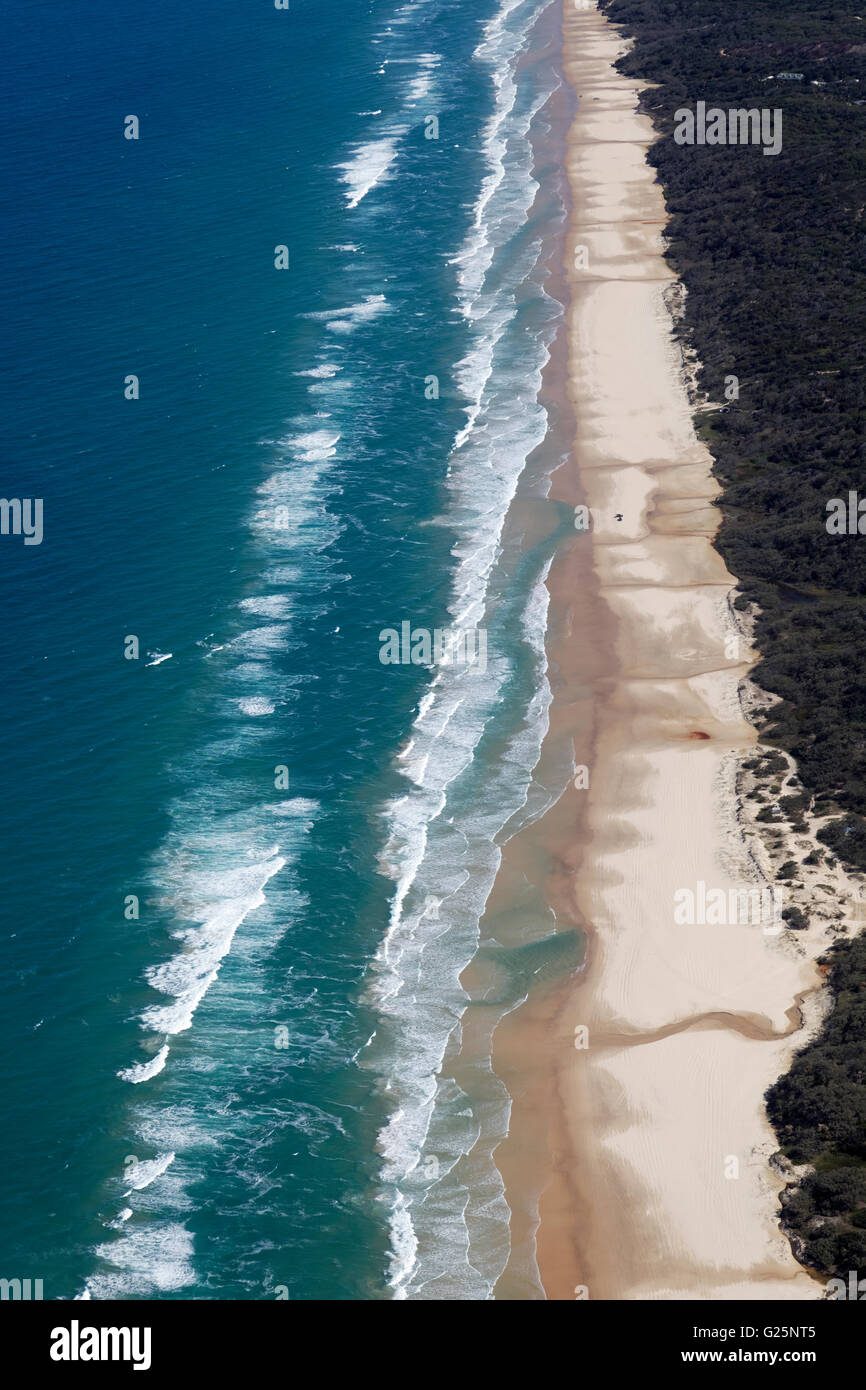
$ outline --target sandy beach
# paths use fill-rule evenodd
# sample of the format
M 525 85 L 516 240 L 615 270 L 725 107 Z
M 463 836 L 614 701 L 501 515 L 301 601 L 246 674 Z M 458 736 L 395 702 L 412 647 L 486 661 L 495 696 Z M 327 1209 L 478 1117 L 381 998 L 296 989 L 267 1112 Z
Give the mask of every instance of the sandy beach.
M 825 1004 L 815 958 L 826 945 L 826 923 L 797 934 L 773 917 L 684 921 L 675 905 L 718 889 L 718 899 L 771 886 L 772 864 L 745 832 L 737 789 L 740 764 L 757 742 L 744 695 L 755 656 L 730 604 L 734 580 L 711 543 L 719 522 L 711 457 L 696 435 L 683 358 L 672 331 L 677 284 L 663 254 L 664 200 L 645 155 L 655 136 L 650 120 L 636 111 L 641 86 L 613 71 L 627 40 L 598 11 L 565 9 L 565 71 L 580 100 L 569 134 L 567 161 L 573 211 L 565 258 L 569 274 L 568 389 L 576 421 L 572 466 L 558 482 L 560 498 L 588 506 L 592 523 L 551 572 L 552 603 L 568 610 L 549 644 L 555 691 L 553 727 L 578 701 L 575 681 L 592 681 L 593 717 L 574 744 L 575 763 L 587 765 L 589 786 L 570 792 L 566 812 L 560 805 L 548 895 L 560 918 L 578 923 L 588 936 L 586 967 L 566 983 L 539 992 L 497 1031 L 495 1064 L 514 1097 L 511 1134 L 497 1156 L 512 1207 L 512 1261 L 498 1296 L 563 1299 L 815 1299 L 824 1288 L 796 1262 L 776 1220 L 783 1177 L 769 1162 L 778 1145 L 764 1112 L 763 1095 L 817 1025 Z M 591 596 L 567 587 L 586 569 L 588 551 L 603 633 L 594 644 L 610 658 L 581 671 L 582 606 Z M 534 1257 L 543 1293 L 530 1292 Z

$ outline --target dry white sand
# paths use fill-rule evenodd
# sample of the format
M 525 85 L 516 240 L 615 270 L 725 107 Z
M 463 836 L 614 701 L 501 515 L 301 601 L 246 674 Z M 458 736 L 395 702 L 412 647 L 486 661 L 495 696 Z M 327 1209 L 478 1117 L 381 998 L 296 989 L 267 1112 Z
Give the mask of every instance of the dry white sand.
M 597 11 L 571 10 L 565 2 L 566 71 L 581 99 L 569 141 L 568 169 L 575 207 L 567 261 L 573 270 L 569 333 L 571 393 L 577 419 L 576 455 L 592 515 L 595 569 L 617 627 L 618 675 L 605 702 L 588 797 L 591 843 L 575 892 L 592 934 L 587 972 L 568 1003 L 568 1026 L 588 1025 L 590 1047 L 562 1060 L 560 1083 L 585 1217 L 577 1242 L 590 1298 L 816 1299 L 823 1288 L 796 1263 L 777 1223 L 779 1178 L 767 1161 L 777 1146 L 762 1099 L 816 1022 L 820 976 L 813 962 L 824 941 L 756 924 L 684 925 L 674 920 L 677 890 L 760 888 L 762 874 L 737 825 L 736 755 L 755 744 L 755 731 L 743 714 L 739 690 L 755 657 L 734 620 L 728 597 L 734 582 L 711 543 L 719 521 L 710 456 L 695 435 L 685 378 L 666 297 L 673 276 L 663 257 L 664 197 L 644 156 L 655 132 L 636 108 L 640 87 L 612 70 L 626 43 Z

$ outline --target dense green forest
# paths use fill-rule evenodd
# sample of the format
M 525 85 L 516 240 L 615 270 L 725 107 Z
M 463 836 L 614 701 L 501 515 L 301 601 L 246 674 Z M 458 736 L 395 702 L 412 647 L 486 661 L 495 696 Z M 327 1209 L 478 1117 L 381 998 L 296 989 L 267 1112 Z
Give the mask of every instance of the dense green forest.
M 826 958 L 835 1006 L 820 1036 L 797 1056 L 791 1069 L 767 1094 L 768 1111 L 786 1155 L 795 1163 L 812 1163 L 816 1170 L 799 1187 L 786 1190 L 783 1203 L 786 1228 L 796 1237 L 795 1248 L 807 1264 L 826 1271 L 858 1270 L 866 1274 L 866 1013 L 866 936 L 836 944 Z
M 601 8 L 636 41 L 619 68 L 654 84 L 641 99 L 662 137 L 650 151 L 671 214 L 668 257 L 689 291 L 680 331 L 703 363 L 699 385 L 720 408 L 697 417 L 724 491 L 718 546 L 739 582 L 741 607 L 757 602 L 758 685 L 782 698 L 758 720 L 762 741 L 791 751 L 816 810 L 833 816 L 820 836 L 845 862 L 866 871 L 866 535 L 827 533 L 829 500 L 866 495 L 866 0 L 601 0 Z M 826 958 L 836 1006 L 821 1034 L 768 1095 L 768 1109 L 787 1155 L 815 1163 L 815 1174 L 785 1196 L 785 1221 L 802 1259 L 823 1271 L 866 1269 L 866 941 L 837 945 Z M 783 114 L 782 151 L 767 157 L 759 145 L 679 145 L 673 138 L 676 111 L 700 101 L 717 108 L 779 108 Z M 737 377 L 740 395 L 726 400 L 726 378 Z

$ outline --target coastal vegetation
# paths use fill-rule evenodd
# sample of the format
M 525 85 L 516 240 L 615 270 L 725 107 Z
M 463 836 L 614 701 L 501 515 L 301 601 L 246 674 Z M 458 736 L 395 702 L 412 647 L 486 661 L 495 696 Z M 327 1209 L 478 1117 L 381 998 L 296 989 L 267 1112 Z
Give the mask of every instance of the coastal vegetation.
M 841 863 L 866 872 L 866 538 L 855 528 L 827 528 L 834 499 L 850 499 L 866 478 L 866 139 L 866 17 L 851 0 L 727 0 L 601 0 L 602 10 L 636 40 L 619 68 L 652 84 L 641 99 L 662 138 L 649 151 L 670 209 L 667 257 L 688 290 L 677 332 L 701 363 L 697 383 L 710 404 L 697 417 L 697 429 L 714 456 L 723 519 L 717 544 L 739 586 L 738 606 L 757 612 L 755 641 L 763 656 L 753 675 L 759 686 L 778 698 L 755 715 L 764 748 L 787 750 L 797 761 L 803 793 L 758 813 L 763 822 L 783 816 L 802 830 L 805 811 L 827 818 L 818 838 Z M 784 1219 L 800 1259 L 821 1271 L 866 1269 L 866 939 L 839 941 L 823 960 L 835 1005 L 821 1032 L 768 1094 L 768 1109 L 785 1155 L 814 1169 L 784 1200 Z M 782 145 L 777 157 L 768 158 L 759 144 L 697 145 L 674 140 L 678 110 L 708 108 L 782 111 Z M 786 879 L 800 868 L 793 858 L 781 867 Z M 801 913 L 788 924 L 801 930 L 807 923 Z
M 780 1139 L 783 1154 L 794 1164 L 809 1164 L 814 1168 L 797 1187 L 789 1187 L 783 1195 L 783 1219 L 799 1257 L 812 1267 L 837 1273 L 853 1269 L 866 1272 L 866 1027 L 866 937 L 836 943 L 820 963 L 828 972 L 835 1005 L 819 1037 L 796 1057 L 791 1069 L 767 1093 L 768 1113 Z

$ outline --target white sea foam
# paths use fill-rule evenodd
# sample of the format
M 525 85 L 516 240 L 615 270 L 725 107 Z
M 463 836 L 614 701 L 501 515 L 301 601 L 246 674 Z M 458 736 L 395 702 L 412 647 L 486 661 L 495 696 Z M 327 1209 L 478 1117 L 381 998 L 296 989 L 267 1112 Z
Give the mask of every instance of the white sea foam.
M 301 461 L 313 463 L 332 458 L 336 455 L 336 446 L 340 439 L 340 432 L 328 429 L 318 429 L 289 437 L 286 442 L 287 447 L 298 455 Z
M 268 699 L 261 697 L 245 697 L 238 700 L 238 706 L 243 713 L 251 717 L 260 717 L 274 713 L 275 705 Z
M 410 24 L 414 27 L 418 24 L 421 13 L 430 7 L 432 0 L 411 0 L 396 10 L 390 20 L 389 30 Z
M 434 72 L 441 61 L 441 55 L 435 54 L 423 54 L 418 57 L 417 61 L 419 72 L 407 83 L 406 100 L 410 105 L 414 105 L 429 97 L 433 86 Z
M 246 612 L 250 612 L 257 616 L 279 618 L 286 617 L 290 604 L 288 596 L 280 594 L 270 594 L 272 595 L 251 596 L 241 600 L 238 606 Z
M 284 624 L 271 624 L 271 625 L 250 629 L 238 635 L 230 645 L 250 656 L 264 656 L 285 648 L 289 628 Z
M 125 1196 L 129 1196 L 132 1191 L 140 1191 L 145 1189 L 165 1172 L 175 1160 L 175 1152 L 168 1152 L 150 1160 L 137 1161 L 126 1169 L 123 1180 L 126 1187 Z
M 396 156 L 399 137 L 406 132 L 402 127 L 391 134 L 357 145 L 351 159 L 337 166 L 348 189 L 346 196 L 349 209 L 355 208 L 373 188 L 384 181 Z
M 109 1272 L 94 1275 L 88 1280 L 84 1296 L 105 1300 L 126 1297 L 147 1297 L 155 1293 L 169 1293 L 196 1283 L 192 1262 L 193 1242 L 191 1233 L 180 1223 L 167 1223 L 156 1226 L 149 1226 L 98 1247 L 96 1254 L 114 1269 Z
M 281 814 L 279 834 L 285 853 L 261 833 L 271 807 L 264 799 L 254 822 L 235 816 L 216 829 L 212 815 L 206 818 L 209 829 L 195 833 L 186 823 L 196 805 L 185 805 L 153 874 L 161 908 L 175 918 L 178 953 L 148 975 L 151 983 L 172 998 L 161 1016 L 153 1009 L 142 1015 L 143 1024 L 171 1031 L 188 1027 L 206 989 L 213 981 L 242 921 L 263 902 L 266 883 L 284 864 L 293 863 L 320 807 L 315 800 L 299 797 L 277 804 Z M 222 1142 L 211 1112 L 202 1125 L 195 1102 L 167 1103 L 165 1090 L 157 1101 L 144 1101 L 135 1109 L 135 1133 L 129 1142 L 133 1152 L 155 1152 L 157 1157 L 127 1164 L 121 1179 L 125 1193 L 135 1193 L 135 1231 L 97 1249 L 96 1257 L 111 1268 L 96 1268 L 85 1289 L 94 1297 L 149 1297 L 196 1283 L 192 1239 L 184 1224 L 185 1214 L 198 1205 L 189 1190 L 192 1180 L 201 1184 L 208 1170 L 204 1158 Z M 226 1045 L 225 1020 L 241 1017 L 248 1026 L 262 991 L 236 975 L 221 991 L 218 1034 L 204 1032 L 217 1054 L 185 1052 L 184 1066 L 174 1080 L 187 1081 L 186 1097 L 198 1094 L 198 1073 L 209 1075 Z M 257 923 L 235 949 L 248 968 L 292 925 L 282 912 L 278 920 L 269 922 L 265 940 Z M 291 1121 L 311 1134 L 317 1122 L 313 1107 L 300 1107 Z M 292 901 L 302 910 L 306 902 L 298 892 L 282 899 L 283 908 Z M 227 1110 L 234 1097 L 230 1089 L 219 1096 Z M 266 1011 L 260 1022 L 267 1036 L 269 1021 Z M 111 1225 L 115 1231 L 123 1224 L 119 1217 Z M 319 1129 L 325 1134 L 324 1111 Z
M 166 1042 L 152 1058 L 147 1061 L 136 1064 L 117 1073 L 119 1078 L 133 1084 L 138 1084 L 153 1078 L 164 1069 L 169 1053 L 169 1046 Z
M 206 874 L 191 874 L 184 888 L 192 900 L 191 914 L 196 925 L 179 929 L 174 933 L 183 948 L 167 961 L 148 970 L 147 977 L 152 987 L 171 999 L 171 1003 L 148 1007 L 141 1016 L 144 1025 L 156 1032 L 172 1035 L 185 1031 L 191 1026 L 196 1009 L 219 973 L 221 962 L 230 948 L 236 931 L 250 912 L 264 903 L 264 885 L 286 862 L 275 849 L 263 862 Z
M 322 364 L 313 368 L 294 372 L 293 375 L 297 377 L 326 378 L 330 378 L 336 375 L 341 369 L 340 365 L 332 364 Z
M 348 391 L 352 389 L 353 383 L 350 378 L 341 378 L 315 384 L 308 388 L 310 394 L 327 396 L 331 396 L 335 393 L 340 393 Z
M 172 658 L 173 653 L 147 652 L 146 655 L 152 658 L 150 661 L 146 662 L 146 666 L 156 666 Z
M 405 1196 L 398 1192 L 390 1218 L 391 1239 L 390 1268 L 390 1281 L 396 1292 L 394 1296 L 398 1299 L 406 1299 L 405 1282 L 414 1268 L 418 1244 Z
M 132 1208 L 124 1207 L 113 1220 L 105 1223 L 107 1229 L 121 1229 L 133 1214 Z
M 369 295 L 359 303 L 335 310 L 312 311 L 303 315 L 304 318 L 324 322 L 328 330 L 340 333 L 349 333 L 359 326 L 374 319 L 389 309 L 385 294 L 380 293 Z

